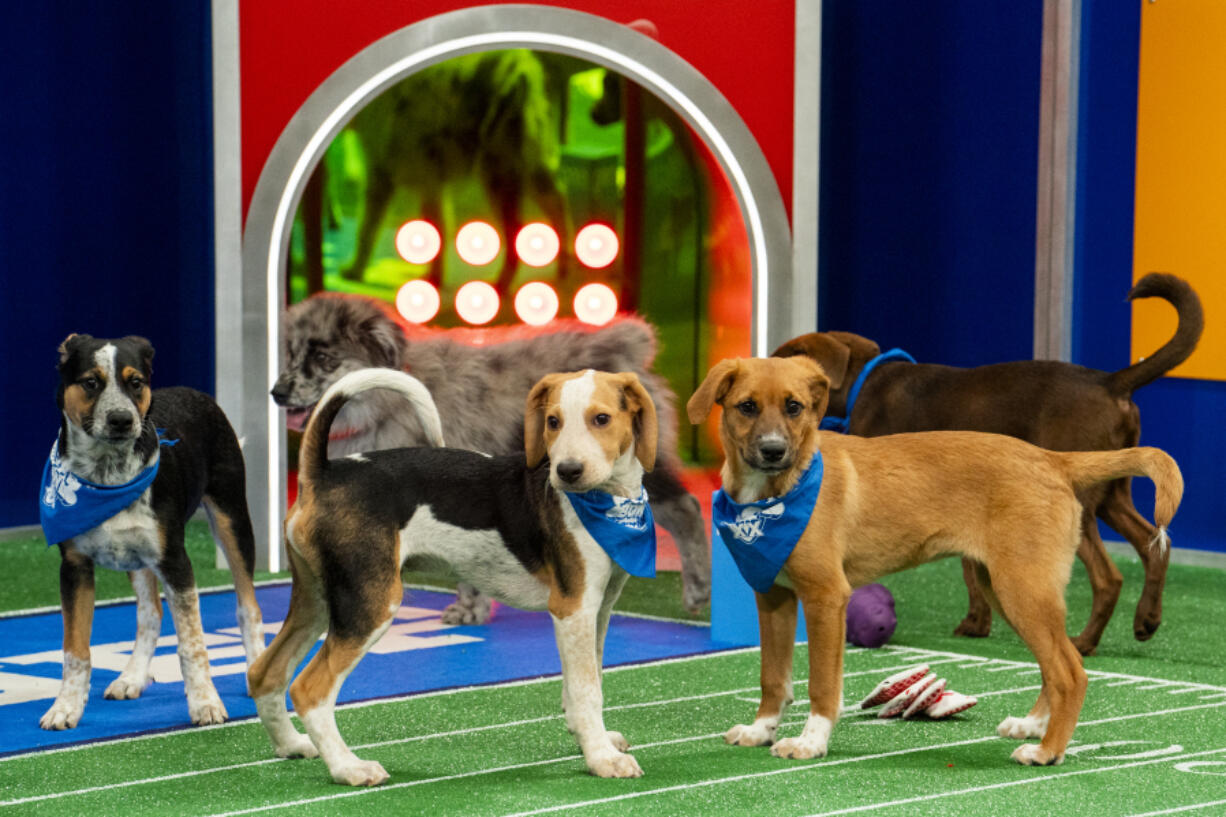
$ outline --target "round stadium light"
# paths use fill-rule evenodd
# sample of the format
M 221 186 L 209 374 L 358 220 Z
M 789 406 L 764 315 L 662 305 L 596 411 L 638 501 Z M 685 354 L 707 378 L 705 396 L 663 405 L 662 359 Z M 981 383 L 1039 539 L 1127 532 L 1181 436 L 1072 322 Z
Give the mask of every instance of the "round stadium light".
M 497 257 L 500 249 L 500 238 L 496 229 L 488 223 L 480 221 L 472 221 L 461 227 L 456 236 L 456 249 L 461 258 L 470 265 L 477 266 L 482 266 L 491 262 Z
M 602 283 L 589 283 L 580 288 L 576 293 L 573 303 L 574 312 L 577 318 L 585 323 L 599 326 L 608 322 L 615 316 L 618 306 L 617 296 L 612 289 Z
M 551 286 L 543 282 L 538 281 L 525 284 L 517 293 L 514 302 L 515 310 L 520 319 L 529 325 L 538 326 L 546 324 L 557 315 L 559 308 L 559 299 L 557 294 Z
M 468 323 L 474 325 L 481 325 L 487 323 L 497 315 L 500 304 L 499 295 L 494 287 L 483 281 L 471 281 L 461 286 L 456 294 L 455 308 L 460 317 Z
M 591 223 L 582 228 L 575 237 L 575 252 L 580 261 L 589 268 L 598 269 L 606 267 L 616 259 L 619 249 L 618 235 L 608 226 L 600 223 Z
M 518 233 L 515 240 L 515 247 L 518 258 L 526 264 L 533 267 L 543 267 L 554 261 L 558 254 L 560 247 L 560 240 L 555 230 L 545 223 L 535 222 L 524 226 Z
M 436 258 L 441 248 L 441 237 L 437 228 L 428 221 L 418 219 L 409 221 L 402 225 L 397 232 L 395 242 L 397 251 L 404 260 L 413 264 L 428 264 Z
M 396 307 L 400 314 L 408 321 L 417 324 L 423 324 L 431 320 L 438 313 L 440 306 L 440 296 L 438 290 L 428 282 L 420 279 L 407 282 L 399 289 L 396 298 Z

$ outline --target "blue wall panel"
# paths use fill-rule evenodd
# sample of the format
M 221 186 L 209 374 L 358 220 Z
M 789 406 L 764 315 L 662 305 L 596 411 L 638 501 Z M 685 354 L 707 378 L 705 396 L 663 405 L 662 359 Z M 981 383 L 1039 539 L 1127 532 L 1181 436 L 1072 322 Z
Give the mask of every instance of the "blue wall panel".
M 873 338 L 885 347 L 902 346 L 923 361 L 970 366 L 1032 356 L 1036 187 L 1042 6 L 1039 0 L 1018 3 L 946 2 L 866 2 L 826 0 L 823 27 L 819 327 L 853 331 Z
M 0 143 L 5 169 L 0 191 L 0 344 L 11 376 L 0 406 L 0 527 L 37 522 L 36 487 L 60 418 L 54 402 L 56 347 L 72 331 L 104 336 L 143 334 L 155 344 L 154 385 L 184 384 L 212 392 L 214 375 L 211 118 L 209 4 L 203 1 L 163 3 L 80 3 L 6 3 L 0 13 L 0 103 L 5 111 Z

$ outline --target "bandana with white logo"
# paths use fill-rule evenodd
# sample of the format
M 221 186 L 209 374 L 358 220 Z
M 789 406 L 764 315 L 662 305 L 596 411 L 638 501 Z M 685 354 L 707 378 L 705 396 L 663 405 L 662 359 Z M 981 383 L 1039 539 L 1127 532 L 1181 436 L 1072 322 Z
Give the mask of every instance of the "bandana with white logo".
M 645 488 L 638 498 L 625 498 L 598 491 L 565 493 L 582 525 L 614 562 L 631 575 L 653 579 L 655 575 L 656 541 L 654 521 Z
M 849 391 L 846 404 L 844 417 L 833 417 L 828 415 L 822 418 L 819 425 L 820 429 L 834 431 L 845 434 L 848 432 L 849 423 L 857 397 L 869 375 L 880 364 L 893 361 L 903 361 L 915 363 L 914 359 L 905 351 L 895 348 L 879 355 L 870 360 L 864 367 Z
M 714 492 L 712 507 L 713 526 L 727 547 L 746 582 L 760 594 L 769 591 L 810 521 L 821 487 L 823 468 L 822 455 L 818 452 L 794 488 L 782 497 L 774 497 L 743 504 L 733 501 L 722 488 Z
M 94 528 L 114 516 L 140 498 L 157 476 L 160 457 L 131 480 L 120 485 L 104 485 L 91 482 L 68 471 L 61 462 L 57 440 L 52 446 L 49 458 L 44 468 L 40 493 L 40 520 L 48 546 L 60 543 Z M 161 439 L 162 430 L 158 429 L 159 441 L 161 445 L 172 445 L 178 442 Z

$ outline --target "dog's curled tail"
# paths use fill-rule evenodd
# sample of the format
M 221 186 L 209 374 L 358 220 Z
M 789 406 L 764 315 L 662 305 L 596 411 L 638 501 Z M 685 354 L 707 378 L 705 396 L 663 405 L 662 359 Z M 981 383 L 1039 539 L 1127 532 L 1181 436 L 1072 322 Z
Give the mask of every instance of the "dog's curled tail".
M 1170 340 L 1152 354 L 1133 365 L 1112 373 L 1107 380 L 1107 387 L 1114 394 L 1127 395 L 1158 378 L 1186 360 L 1194 351 L 1203 332 L 1204 320 L 1200 299 L 1188 283 L 1174 275 L 1162 273 L 1149 273 L 1140 279 L 1128 294 L 1128 299 L 1159 297 L 1174 305 L 1178 318 L 1176 332 Z
M 327 448 L 330 430 L 336 417 L 346 402 L 359 394 L 377 389 L 387 389 L 398 392 L 408 400 L 428 438 L 431 445 L 440 447 L 444 445 L 439 414 L 428 389 L 416 378 L 402 371 L 386 368 L 368 368 L 348 373 L 335 382 L 324 394 L 305 429 L 299 454 L 299 478 L 308 482 L 318 477 L 327 466 Z
M 1155 485 L 1155 506 L 1154 521 L 1158 531 L 1149 545 L 1164 552 L 1169 545 L 1168 527 L 1180 504 L 1184 485 L 1180 469 L 1174 459 L 1162 450 L 1151 447 L 1135 447 L 1109 451 L 1081 452 L 1069 452 L 1061 454 L 1071 482 L 1075 489 L 1087 488 L 1105 481 L 1132 476 L 1147 476 Z

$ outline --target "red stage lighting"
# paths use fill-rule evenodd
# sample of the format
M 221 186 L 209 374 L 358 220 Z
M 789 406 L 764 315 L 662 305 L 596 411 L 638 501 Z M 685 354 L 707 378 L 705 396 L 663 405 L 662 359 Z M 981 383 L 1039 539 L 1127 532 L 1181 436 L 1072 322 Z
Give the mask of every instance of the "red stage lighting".
M 418 219 L 409 221 L 402 225 L 397 232 L 395 241 L 396 249 L 402 258 L 411 264 L 428 264 L 436 258 L 441 248 L 441 239 L 439 231 L 430 222 Z
M 461 227 L 456 236 L 456 247 L 459 255 L 467 263 L 474 266 L 482 266 L 491 262 L 497 257 L 500 249 L 500 238 L 496 229 L 488 223 L 479 221 L 472 221 Z
M 474 325 L 481 325 L 487 323 L 495 317 L 498 312 L 500 303 L 499 295 L 494 287 L 483 281 L 471 281 L 460 287 L 456 294 L 455 305 L 456 311 L 463 320 Z
M 537 281 L 528 283 L 519 289 L 514 302 L 516 313 L 525 323 L 536 326 L 544 325 L 550 321 L 557 315 L 559 308 L 559 298 L 553 288 L 546 283 Z
M 573 303 L 574 312 L 577 318 L 586 323 L 599 326 L 609 322 L 616 314 L 618 306 L 617 296 L 612 289 L 602 283 L 589 283 L 580 288 L 576 294 Z
M 440 305 L 440 296 L 436 288 L 427 281 L 419 279 L 407 282 L 399 290 L 396 297 L 396 306 L 400 314 L 407 320 L 416 324 L 423 324 L 429 321 L 438 313 Z
M 557 257 L 560 247 L 560 241 L 556 231 L 546 224 L 541 222 L 535 222 L 524 226 L 517 235 L 515 241 L 515 247 L 518 258 L 526 264 L 533 267 L 543 267 L 549 264 Z
M 590 268 L 597 269 L 607 267 L 616 259 L 619 249 L 618 235 L 608 226 L 600 223 L 591 223 L 582 228 L 578 233 L 575 240 L 575 252 L 581 262 Z

